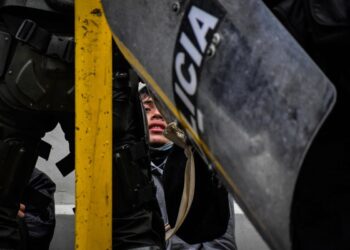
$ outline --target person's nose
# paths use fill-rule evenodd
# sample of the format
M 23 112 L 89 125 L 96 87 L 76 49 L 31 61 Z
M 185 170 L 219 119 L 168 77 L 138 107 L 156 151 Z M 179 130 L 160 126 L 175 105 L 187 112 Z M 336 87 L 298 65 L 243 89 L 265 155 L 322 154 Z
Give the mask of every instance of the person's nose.
M 152 115 L 151 119 L 159 119 L 163 120 L 163 118 L 161 114 L 158 109 L 157 110 L 156 108 L 152 110 Z

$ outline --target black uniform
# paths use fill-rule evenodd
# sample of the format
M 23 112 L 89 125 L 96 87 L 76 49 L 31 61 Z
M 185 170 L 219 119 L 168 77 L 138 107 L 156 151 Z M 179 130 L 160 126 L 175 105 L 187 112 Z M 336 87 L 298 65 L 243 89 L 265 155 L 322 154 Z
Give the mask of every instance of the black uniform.
M 0 1 L 0 8 L 0 159 L 0 248 L 11 249 L 16 249 L 20 240 L 20 235 L 16 218 L 22 193 L 30 177 L 42 147 L 41 139 L 46 132 L 51 130 L 60 122 L 66 133 L 67 140 L 72 141 L 74 133 L 74 69 L 73 65 L 74 45 L 73 36 L 74 26 L 73 5 L 62 5 L 58 6 L 50 5 L 43 1 Z M 54 7 L 65 8 L 63 12 Z
M 74 21 L 73 0 L 13 0 L 11 1 L 0 1 L 0 249 L 16 249 L 20 247 L 21 236 L 16 216 L 23 191 L 30 177 L 38 157 L 44 147 L 41 140 L 45 133 L 60 123 L 70 144 L 70 151 L 74 153 L 74 41 L 73 37 Z M 119 70 L 117 74 L 113 101 L 117 108 L 113 114 L 115 139 L 114 148 L 115 158 L 119 171 L 115 177 L 117 189 L 114 194 L 113 222 L 118 223 L 113 229 L 113 248 L 128 249 L 147 246 L 156 249 L 164 248 L 164 227 L 155 197 L 155 192 L 151 177 L 144 131 L 141 125 L 142 121 L 138 115 L 137 105 L 141 105 L 138 99 L 134 99 L 139 93 L 130 92 L 128 78 L 125 78 L 125 71 Z M 62 173 L 67 174 L 75 159 L 71 156 L 58 164 Z
M 292 227 L 293 249 L 301 250 L 308 249 L 327 250 L 332 249 L 336 250 L 349 249 L 350 241 L 350 163 L 349 155 L 350 149 L 350 123 L 348 118 L 350 103 L 350 2 L 346 0 L 331 0 L 327 1 L 317 0 L 265 0 L 276 15 L 289 30 L 334 84 L 337 91 L 337 101 L 333 110 L 318 134 L 309 151 L 303 164 L 296 188 L 292 211 Z
M 23 219 L 25 224 L 26 234 L 26 250 L 48 250 L 53 236 L 56 222 L 55 217 L 55 207 L 54 194 L 56 190 L 56 185 L 46 174 L 35 168 L 20 202 L 25 205 L 25 215 Z

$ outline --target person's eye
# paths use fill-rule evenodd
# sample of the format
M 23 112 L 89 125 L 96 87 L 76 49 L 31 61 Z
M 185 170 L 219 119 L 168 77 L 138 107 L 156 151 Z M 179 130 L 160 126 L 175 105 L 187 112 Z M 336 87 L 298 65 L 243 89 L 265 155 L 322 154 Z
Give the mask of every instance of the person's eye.
M 150 112 L 151 110 L 151 108 L 147 107 L 144 108 L 146 112 Z

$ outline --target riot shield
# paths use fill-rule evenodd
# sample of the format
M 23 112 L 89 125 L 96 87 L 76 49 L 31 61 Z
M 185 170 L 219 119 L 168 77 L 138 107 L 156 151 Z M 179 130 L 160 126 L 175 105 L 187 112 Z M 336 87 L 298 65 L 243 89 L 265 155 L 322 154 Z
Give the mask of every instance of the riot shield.
M 336 96 L 335 88 L 298 44 L 277 20 L 263 3 L 257 0 L 157 1 L 113 0 L 102 0 L 104 9 L 115 40 L 125 56 L 151 88 L 167 109 L 184 127 L 196 145 L 220 174 L 244 211 L 273 250 L 291 250 L 290 227 L 290 216 L 293 193 L 301 164 L 314 137 L 333 106 Z

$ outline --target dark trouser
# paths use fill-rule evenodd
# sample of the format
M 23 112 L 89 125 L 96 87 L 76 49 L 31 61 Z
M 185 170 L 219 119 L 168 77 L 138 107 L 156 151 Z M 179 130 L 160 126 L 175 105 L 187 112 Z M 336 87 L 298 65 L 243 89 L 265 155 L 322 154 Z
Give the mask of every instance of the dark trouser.
M 42 136 L 48 131 L 54 128 L 59 119 L 52 113 L 27 110 L 21 110 L 4 102 L 0 96 L 0 249 L 19 249 L 21 242 L 21 236 L 18 223 L 17 215 L 19 208 L 21 197 L 34 168 L 39 154 L 39 144 Z
M 329 121 L 323 129 L 320 135 L 312 146 L 304 162 L 297 185 L 293 204 L 292 217 L 292 228 L 293 250 L 345 250 L 349 249 L 350 243 L 350 160 L 349 153 L 350 147 L 349 124 L 345 121 L 344 114 L 340 114 L 335 113 L 331 116 Z M 340 111 L 336 108 L 335 112 Z

